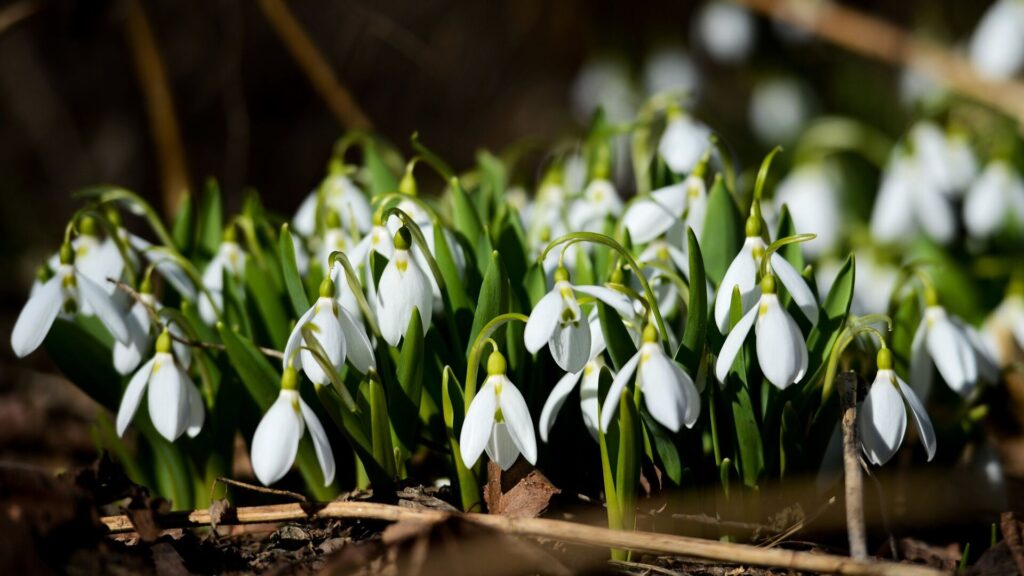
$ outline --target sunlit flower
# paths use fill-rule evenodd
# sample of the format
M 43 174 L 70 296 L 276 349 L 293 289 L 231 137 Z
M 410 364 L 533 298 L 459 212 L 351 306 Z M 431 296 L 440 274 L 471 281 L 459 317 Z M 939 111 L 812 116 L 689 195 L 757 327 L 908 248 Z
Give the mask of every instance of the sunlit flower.
M 800 380 L 806 372 L 808 365 L 808 351 L 802 332 L 793 319 L 781 304 L 776 293 L 775 278 L 770 274 L 761 280 L 761 293 L 758 303 L 737 322 L 726 339 L 719 354 L 716 366 L 716 375 L 720 383 L 724 382 L 751 329 L 754 328 L 756 337 L 756 354 L 760 368 L 766 379 L 781 390 Z
M 591 335 L 589 360 L 581 371 L 565 373 L 552 390 L 542 409 L 538 424 L 541 440 L 547 442 L 550 431 L 566 399 L 580 381 L 580 399 L 584 422 L 592 436 L 597 440 L 598 421 L 598 386 L 601 370 L 605 364 L 601 353 L 605 348 L 605 341 L 601 330 L 599 317 L 596 308 L 589 315 L 589 324 Z
M 224 299 L 223 292 L 224 288 L 223 277 L 225 271 L 237 280 L 243 278 L 246 264 L 246 255 L 235 241 L 233 228 L 229 228 L 216 253 L 205 269 L 202 278 L 203 284 L 210 296 L 203 294 L 199 301 L 199 309 L 200 315 L 204 322 L 212 325 L 217 319 L 219 310 L 223 310 Z
M 433 308 L 431 287 L 426 275 L 415 260 L 410 257 L 411 236 L 408 230 L 403 227 L 394 236 L 394 251 L 393 256 L 384 269 L 377 286 L 377 314 L 381 335 L 390 346 L 397 346 L 404 335 L 411 320 L 414 307 L 418 309 L 425 335 L 430 325 Z
M 339 372 L 347 357 L 357 370 L 363 373 L 376 366 L 371 344 L 363 328 L 335 298 L 335 283 L 329 278 L 325 278 L 320 287 L 320 296 L 310 309 L 299 318 L 288 339 L 284 352 L 285 363 L 303 371 L 312 382 L 322 385 L 329 384 L 332 380 L 310 350 L 302 344 L 307 343 L 301 330 L 308 326 L 315 334 L 333 370 Z
M 679 114 L 670 118 L 659 142 L 658 152 L 670 169 L 677 174 L 686 174 L 691 172 L 711 145 L 711 130 L 705 125 L 689 116 Z
M 118 341 L 127 344 L 130 340 L 130 334 L 121 311 L 117 307 L 109 293 L 79 270 L 75 264 L 75 253 L 70 244 L 64 244 L 61 249 L 56 273 L 34 291 L 19 315 L 11 334 L 11 345 L 16 355 L 21 358 L 31 353 L 43 342 L 59 314 L 69 318 L 82 311 L 83 305 L 87 304 L 89 308 Z
M 329 486 L 333 481 L 335 474 L 335 460 L 326 432 L 315 413 L 304 401 L 297 390 L 298 378 L 295 368 L 288 366 L 282 377 L 282 387 L 278 397 L 265 414 L 256 429 L 251 443 L 251 459 L 253 470 L 258 480 L 265 485 L 276 483 L 291 469 L 297 455 L 300 441 L 308 428 L 315 453 L 324 477 L 324 485 Z
M 363 234 L 371 228 L 371 208 L 369 202 L 363 192 L 345 175 L 342 167 L 337 163 L 332 165 L 330 172 L 317 189 L 310 193 L 300 206 L 292 221 L 293 228 L 305 237 L 316 234 L 318 209 L 322 197 L 322 208 L 337 212 L 344 228 L 353 227 Z
M 636 384 L 642 392 L 647 410 L 654 419 L 672 432 L 678 432 L 682 426 L 692 428 L 700 413 L 701 401 L 699 392 L 691 378 L 680 365 L 668 356 L 658 341 L 657 330 L 649 323 L 644 329 L 641 346 L 635 355 L 623 365 L 611 384 L 600 414 L 602 431 L 607 431 L 619 408 L 620 395 L 636 374 Z
M 521 454 L 531 464 L 536 463 L 537 449 L 532 419 L 525 400 L 520 392 L 506 375 L 507 364 L 503 355 L 495 350 L 489 357 L 487 365 L 487 376 L 481 388 L 473 398 L 467 411 L 460 435 L 460 447 L 463 463 L 468 467 L 472 467 L 483 452 L 503 470 L 509 469 Z
M 605 218 L 609 216 L 618 216 L 622 209 L 622 202 L 614 185 L 607 179 L 595 179 L 588 184 L 581 198 L 574 202 L 568 216 L 570 224 L 573 230 L 599 232 L 603 229 Z
M 773 78 L 758 83 L 752 92 L 748 113 L 750 124 L 756 136 L 764 143 L 773 144 L 792 142 L 799 136 L 811 113 L 809 99 L 803 86 L 793 78 Z
M 702 233 L 704 217 L 706 213 L 706 186 L 700 175 L 691 175 L 682 182 L 656 190 L 645 196 L 639 197 L 630 203 L 622 219 L 622 223 L 629 232 L 631 240 L 636 244 L 645 244 L 665 234 L 685 217 L 685 225 L 691 227 L 698 236 Z
M 1014 76 L 1024 64 L 1024 35 L 1020 34 L 1024 26 L 1024 4 L 1016 0 L 997 0 L 994 4 L 990 5 L 979 22 L 971 38 L 968 53 L 971 63 L 980 74 L 988 78 L 1002 79 Z
M 134 371 L 140 364 L 144 355 L 148 350 L 154 339 L 149 308 L 158 312 L 162 306 L 152 293 L 148 280 L 144 280 L 140 290 L 139 299 L 133 303 L 125 317 L 125 322 L 130 334 L 129 343 L 123 343 L 115 340 L 113 348 L 113 363 L 116 370 L 122 375 L 126 375 Z M 191 364 L 191 351 L 188 345 L 178 341 L 173 341 L 173 347 L 175 356 L 183 367 L 187 370 Z M 167 328 L 172 335 L 180 338 L 185 336 L 177 324 L 172 324 Z
M 149 416 L 156 430 L 166 439 L 173 442 L 185 432 L 190 437 L 196 437 L 201 430 L 205 416 L 205 408 L 202 397 L 185 368 L 176 360 L 170 334 L 166 329 L 157 340 L 155 356 L 140 367 L 131 378 L 122 398 L 116 421 L 118 435 L 122 436 L 137 412 L 143 393 L 147 391 Z
M 917 160 L 905 156 L 893 160 L 886 170 L 873 209 L 870 226 L 873 237 L 878 241 L 884 243 L 903 242 L 910 238 L 920 229 L 937 242 L 949 243 L 956 233 L 956 222 L 950 199 L 922 171 Z
M 754 19 L 748 10 L 736 4 L 723 1 L 713 1 L 705 4 L 697 16 L 696 30 L 702 46 L 714 60 L 727 64 L 736 63 L 746 58 L 753 48 L 756 39 Z
M 966 396 L 972 390 L 978 379 L 978 362 L 975 350 L 967 334 L 960 325 L 949 316 L 944 308 L 936 303 L 934 296 L 929 293 L 926 298 L 928 303 L 911 345 L 911 355 L 910 376 L 911 384 L 919 397 L 927 398 L 930 393 L 935 367 L 949 387 L 962 396 Z
M 922 403 L 912 388 L 896 375 L 892 368 L 891 353 L 886 347 L 878 352 L 878 371 L 870 390 L 857 415 L 858 430 L 862 449 L 868 460 L 879 466 L 885 464 L 895 453 L 902 443 L 906 430 L 908 409 L 915 423 L 922 442 L 926 449 L 929 462 L 934 457 L 936 450 L 936 436 L 930 419 Z
M 576 292 L 594 297 L 611 307 L 625 317 L 631 318 L 634 312 L 632 303 L 628 297 L 621 293 L 606 287 L 589 285 L 575 286 L 569 282 L 568 271 L 561 267 L 555 273 L 555 282 L 551 291 L 541 298 L 531 313 L 524 332 L 524 339 L 527 350 L 535 354 L 547 344 L 556 363 L 566 372 L 579 372 L 590 358 L 591 342 L 591 328 L 583 315 L 575 294 Z
M 969 234 L 976 238 L 987 238 L 1002 230 L 1011 219 L 1016 221 L 1019 225 L 1024 224 L 1024 181 L 1010 164 L 1001 160 L 996 160 L 989 163 L 981 175 L 968 190 L 964 203 L 964 223 Z
M 787 207 L 796 230 L 817 235 L 813 240 L 803 243 L 803 248 L 809 257 L 815 258 L 830 251 L 837 246 L 842 234 L 842 222 L 840 202 L 836 179 L 827 166 L 819 163 L 802 165 L 792 171 L 778 184 L 773 202 L 777 211 L 781 212 L 783 205 Z

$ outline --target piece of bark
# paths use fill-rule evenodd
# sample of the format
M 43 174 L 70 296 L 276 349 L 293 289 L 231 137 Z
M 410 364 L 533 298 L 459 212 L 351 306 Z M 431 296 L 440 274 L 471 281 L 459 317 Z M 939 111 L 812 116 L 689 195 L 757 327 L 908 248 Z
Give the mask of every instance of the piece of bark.
M 513 517 L 528 518 L 538 517 L 548 506 L 552 497 L 561 492 L 540 472 L 521 459 L 507 471 L 503 471 L 494 462 L 488 462 L 488 481 L 484 490 L 484 496 L 490 513 Z

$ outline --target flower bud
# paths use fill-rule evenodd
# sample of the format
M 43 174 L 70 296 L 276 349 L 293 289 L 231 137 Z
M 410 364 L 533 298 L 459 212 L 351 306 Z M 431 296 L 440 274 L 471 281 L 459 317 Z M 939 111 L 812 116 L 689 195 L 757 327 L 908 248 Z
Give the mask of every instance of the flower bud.
M 507 363 L 505 358 L 501 353 L 495 350 L 489 356 L 487 364 L 487 372 L 489 376 L 505 375 L 507 368 Z

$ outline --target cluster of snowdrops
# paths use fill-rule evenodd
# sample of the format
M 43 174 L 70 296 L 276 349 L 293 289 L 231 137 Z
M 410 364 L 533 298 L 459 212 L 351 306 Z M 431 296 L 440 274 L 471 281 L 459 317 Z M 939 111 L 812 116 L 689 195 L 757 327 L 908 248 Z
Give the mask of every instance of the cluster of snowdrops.
M 1024 344 L 1024 283 L 1007 281 L 1006 298 L 982 331 L 947 310 L 937 268 L 910 259 L 885 265 L 871 250 L 836 239 L 828 197 L 799 166 L 777 187 L 770 167 L 777 151 L 744 175 L 736 175 L 727 146 L 706 126 L 670 102 L 629 127 L 607 125 L 599 115 L 584 138 L 527 162 L 522 148 L 497 156 L 481 151 L 473 168 L 458 174 L 414 136 L 410 160 L 375 135 L 352 133 L 339 140 L 323 180 L 290 218 L 266 210 L 255 193 L 245 196 L 240 213 L 227 219 L 216 183 L 187 198 L 168 225 L 138 195 L 114 186 L 86 190 L 57 253 L 39 268 L 39 277 L 11 335 L 12 348 L 21 357 L 44 345 L 62 372 L 117 416 L 98 425 L 97 442 L 124 461 L 130 474 L 184 508 L 205 503 L 212 478 L 229 474 L 239 431 L 248 443 L 252 471 L 262 484 L 276 484 L 297 468 L 309 492 L 321 500 L 336 494 L 339 457 L 353 463 L 354 485 L 386 487 L 437 461 L 464 509 L 480 509 L 484 458 L 507 470 L 520 458 L 546 469 L 544 445 L 593 440 L 612 527 L 632 527 L 643 461 L 656 465 L 672 485 L 699 480 L 755 486 L 766 478 L 816 471 L 836 464 L 840 394 L 833 383 L 841 360 L 871 384 L 859 410 L 859 440 L 867 459 L 878 466 L 890 460 L 908 433 L 920 438 L 920 458 L 934 458 L 939 437 L 926 409 L 937 374 L 959 404 L 976 404 L 981 382 L 995 383 L 1008 357 L 1000 342 Z M 1024 190 L 1011 166 L 998 160 L 982 174 L 963 175 L 967 144 L 930 123 L 917 126 L 893 152 L 870 226 L 878 246 L 900 246 L 925 233 L 935 250 L 957 238 L 953 191 L 980 185 L 987 202 L 966 204 L 970 232 L 994 231 Z M 139 432 L 131 445 L 120 440 L 133 425 Z M 993 197 L 1009 199 L 992 213 Z

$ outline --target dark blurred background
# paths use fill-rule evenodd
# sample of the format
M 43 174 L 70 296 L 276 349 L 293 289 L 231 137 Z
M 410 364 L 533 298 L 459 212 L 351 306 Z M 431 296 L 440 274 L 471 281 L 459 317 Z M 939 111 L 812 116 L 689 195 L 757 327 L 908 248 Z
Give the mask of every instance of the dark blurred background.
M 756 42 L 743 60 L 723 63 L 709 57 L 695 37 L 694 17 L 703 2 L 649 2 L 509 0 L 334 1 L 294 0 L 287 5 L 380 133 L 405 151 L 413 130 L 456 167 L 468 166 L 478 148 L 500 149 L 523 138 L 554 139 L 579 132 L 587 115 L 573 100 L 585 99 L 592 88 L 578 82 L 582 70 L 595 61 L 609 63 L 637 87 L 634 99 L 642 103 L 645 68 L 652 54 L 665 50 L 686 56 L 697 79 L 695 112 L 730 141 L 742 165 L 754 163 L 772 146 L 750 135 L 747 106 L 753 86 L 771 75 L 798 78 L 814 112 L 855 116 L 897 138 L 912 120 L 913 110 L 900 104 L 900 71 L 809 38 L 800 38 L 759 16 L 752 16 Z M 0 360 L 4 374 L 0 379 L 0 458 L 40 459 L 56 450 L 80 461 L 91 453 L 87 421 L 77 417 L 89 402 L 55 377 L 26 379 L 27 372 L 48 371 L 44 353 L 15 364 L 6 340 L 39 262 L 57 248 L 62 228 L 77 205 L 70 194 L 91 184 L 110 183 L 128 187 L 160 207 L 161 177 L 151 127 L 127 28 L 127 2 L 102 0 L 0 2 L 0 261 Z M 267 206 L 290 214 L 321 177 L 332 145 L 344 130 L 270 26 L 258 3 L 239 0 L 191 1 L 144 0 L 139 2 L 149 21 L 167 73 L 193 191 L 210 175 L 220 180 L 230 211 L 237 208 L 244 188 L 258 188 Z M 964 41 L 988 2 L 886 2 L 880 0 L 845 3 L 953 46 Z M 44 434 L 44 447 L 29 441 L 57 412 L 71 422 Z M 12 387 L 37 386 L 33 395 L 11 394 Z M 15 22 L 9 16 L 20 8 L 31 13 Z

